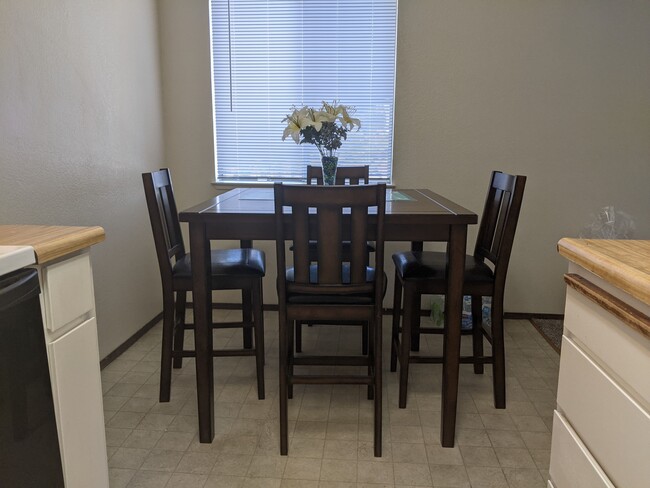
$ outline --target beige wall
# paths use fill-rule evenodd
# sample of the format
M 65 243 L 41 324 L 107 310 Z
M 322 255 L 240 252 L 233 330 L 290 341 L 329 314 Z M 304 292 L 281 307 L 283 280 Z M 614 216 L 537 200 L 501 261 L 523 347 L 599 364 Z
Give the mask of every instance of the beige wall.
M 123 0 L 107 2 L 102 0 L 1 0 L 0 5 L 0 167 L 0 223 L 79 225 L 99 225 L 105 228 L 108 239 L 92 249 L 99 333 L 100 355 L 104 357 L 156 315 L 162 308 L 159 276 L 143 194 L 140 173 L 157 168 L 163 160 L 162 119 L 156 8 L 155 0 Z
M 506 310 L 512 312 L 563 313 L 565 262 L 556 254 L 555 245 L 560 236 L 576 236 L 593 211 L 610 204 L 635 216 L 638 238 L 650 238 L 650 194 L 647 190 L 650 174 L 650 3 L 645 1 L 572 0 L 487 2 L 479 0 L 400 0 L 399 9 L 394 162 L 394 182 L 403 187 L 430 187 L 480 213 L 491 169 L 528 175 L 529 179 L 509 275 Z M 209 24 L 207 0 L 160 0 L 161 41 L 167 160 L 172 169 L 180 207 L 192 204 L 217 192 L 210 185 L 214 173 L 210 105 Z M 266 281 L 266 301 L 274 301 L 273 273 Z M 272 259 L 273 246 L 260 243 Z M 470 232 L 469 249 L 476 233 Z

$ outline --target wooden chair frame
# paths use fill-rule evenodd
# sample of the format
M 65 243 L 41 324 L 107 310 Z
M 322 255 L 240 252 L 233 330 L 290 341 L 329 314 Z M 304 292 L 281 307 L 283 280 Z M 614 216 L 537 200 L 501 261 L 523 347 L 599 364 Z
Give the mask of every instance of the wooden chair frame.
M 163 294 L 163 329 L 159 401 L 167 403 L 170 399 L 172 359 L 174 369 L 181 368 L 183 357 L 196 357 L 195 350 L 184 350 L 184 330 L 194 329 L 194 324 L 186 322 L 187 291 L 192 291 L 192 279 L 174 277 L 172 259 L 176 262 L 186 255 L 169 169 L 162 169 L 156 172 L 142 174 L 144 188 L 160 271 Z M 213 356 L 256 356 L 258 398 L 264 399 L 264 335 L 262 281 L 260 276 L 240 274 L 211 275 L 211 290 L 242 290 L 242 322 L 220 322 L 212 323 L 212 328 L 242 328 L 244 347 L 240 349 L 213 350 Z M 255 338 L 254 347 L 252 339 L 253 331 Z
M 288 403 L 294 384 L 368 384 L 368 396 L 374 398 L 374 454 L 381 457 L 382 398 L 381 321 L 382 317 L 384 237 L 384 225 L 386 185 L 350 186 L 286 186 L 278 182 L 275 186 L 276 247 L 278 271 L 280 384 L 280 449 L 282 456 L 288 453 Z M 342 320 L 365 321 L 369 323 L 370 346 L 367 356 L 295 356 L 293 350 L 293 321 Z M 368 375 L 335 375 L 331 374 L 298 375 L 293 372 L 296 365 L 307 366 L 367 366 Z M 368 238 L 377 241 L 374 279 L 368 282 L 366 258 Z M 294 277 L 292 281 L 287 280 L 285 242 L 293 241 Z M 346 283 L 343 276 L 344 262 L 341 250 L 344 240 L 350 241 L 349 279 Z M 313 266 L 309 257 L 309 240 L 317 240 L 318 252 L 317 278 L 313 277 Z M 368 210 L 376 206 L 376 217 L 373 224 Z M 349 303 L 350 296 L 363 296 L 369 298 Z M 283 212 L 286 207 L 290 207 L 290 213 Z
M 361 166 L 338 166 L 335 181 L 335 185 L 360 185 L 369 183 L 369 165 Z M 306 177 L 307 185 L 323 185 L 323 179 L 322 166 L 316 165 L 308 165 Z M 368 348 L 368 326 L 367 322 L 348 322 L 344 325 L 362 326 L 362 354 L 367 354 Z M 302 352 L 302 330 L 303 322 L 297 321 L 295 325 L 296 352 Z M 332 321 L 325 322 L 321 321 L 310 321 L 307 326 L 328 324 L 332 324 Z M 313 247 L 310 246 L 310 259 L 315 262 L 318 258 L 313 251 Z M 343 325 L 339 322 L 335 322 L 335 325 Z
M 494 276 L 492 282 L 478 281 L 465 281 L 462 294 L 471 296 L 473 355 L 459 358 L 461 363 L 473 363 L 475 374 L 482 374 L 485 362 L 493 365 L 493 379 L 494 401 L 496 408 L 506 408 L 505 355 L 503 329 L 503 300 L 507 271 L 524 192 L 526 177 L 511 175 L 495 171 L 491 178 L 473 256 L 479 261 L 492 263 Z M 410 356 L 412 340 L 421 333 L 434 334 L 444 334 L 446 329 L 420 327 L 420 312 L 421 294 L 446 294 L 446 279 L 403 279 L 396 270 L 395 279 L 391 349 L 391 371 L 396 371 L 398 358 L 400 366 L 399 407 L 404 409 L 406 405 L 409 363 L 442 363 L 444 358 L 419 355 Z M 491 326 L 489 330 L 482 322 L 482 296 L 492 297 L 491 314 Z M 492 356 L 483 356 L 483 335 L 492 344 Z M 404 303 L 402 307 L 402 289 L 404 293 Z M 402 327 L 399 319 L 403 314 Z

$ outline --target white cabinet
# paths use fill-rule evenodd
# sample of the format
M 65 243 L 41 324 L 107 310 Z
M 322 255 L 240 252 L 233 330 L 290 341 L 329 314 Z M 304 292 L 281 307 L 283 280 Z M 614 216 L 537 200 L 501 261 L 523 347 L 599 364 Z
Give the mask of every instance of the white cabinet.
M 604 487 L 646 488 L 650 481 L 650 304 L 647 297 L 650 284 L 648 243 L 644 242 L 586 241 L 562 239 L 558 245 L 560 253 L 572 261 L 564 281 L 568 283 L 556 410 L 554 414 L 549 485 L 558 488 Z
M 101 386 L 100 365 L 97 338 L 92 271 L 88 249 L 80 253 L 38 266 L 42 291 L 41 298 L 51 380 L 66 488 L 108 488 L 108 473 Z

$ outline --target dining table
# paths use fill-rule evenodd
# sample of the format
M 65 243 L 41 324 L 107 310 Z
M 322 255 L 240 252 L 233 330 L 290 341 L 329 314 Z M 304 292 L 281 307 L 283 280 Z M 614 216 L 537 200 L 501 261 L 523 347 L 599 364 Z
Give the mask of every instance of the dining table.
M 193 288 L 193 297 L 199 436 L 200 443 L 211 443 L 214 437 L 214 374 L 212 348 L 212 302 L 210 284 L 210 242 L 216 240 L 239 240 L 245 248 L 257 240 L 276 240 L 273 188 L 264 187 L 232 189 L 181 212 L 180 221 L 189 223 L 189 233 Z M 443 447 L 454 447 L 459 375 L 463 279 L 468 225 L 477 223 L 478 218 L 475 213 L 428 189 L 407 189 L 396 188 L 387 190 L 384 229 L 385 241 L 410 242 L 412 250 L 421 250 L 424 242 L 447 242 L 447 290 L 445 304 L 445 331 L 443 345 L 440 442 Z

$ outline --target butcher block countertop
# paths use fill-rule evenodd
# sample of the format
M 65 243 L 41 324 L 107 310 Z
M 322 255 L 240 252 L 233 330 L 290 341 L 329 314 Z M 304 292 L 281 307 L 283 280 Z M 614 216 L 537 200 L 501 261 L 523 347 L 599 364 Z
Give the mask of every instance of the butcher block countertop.
M 0 246 L 30 246 L 34 248 L 37 263 L 42 264 L 67 255 L 105 240 L 105 233 L 103 228 L 98 226 L 88 227 L 64 226 L 29 225 L 0 225 Z
M 650 240 L 607 240 L 562 238 L 558 244 L 558 250 L 561 255 L 605 280 L 614 286 L 645 303 L 650 305 Z

